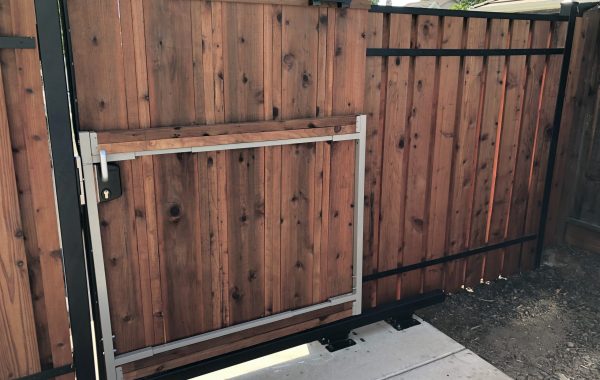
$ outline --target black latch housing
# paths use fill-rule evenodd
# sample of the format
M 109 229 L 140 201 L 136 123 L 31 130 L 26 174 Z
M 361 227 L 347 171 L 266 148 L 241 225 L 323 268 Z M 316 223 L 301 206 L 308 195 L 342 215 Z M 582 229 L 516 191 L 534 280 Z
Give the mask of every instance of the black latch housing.
M 116 199 L 122 195 L 122 190 L 120 174 L 120 167 L 116 164 L 110 163 L 107 165 L 108 169 L 108 180 L 104 181 L 102 179 L 101 172 L 98 166 L 96 172 L 98 188 L 99 203 L 107 202 Z

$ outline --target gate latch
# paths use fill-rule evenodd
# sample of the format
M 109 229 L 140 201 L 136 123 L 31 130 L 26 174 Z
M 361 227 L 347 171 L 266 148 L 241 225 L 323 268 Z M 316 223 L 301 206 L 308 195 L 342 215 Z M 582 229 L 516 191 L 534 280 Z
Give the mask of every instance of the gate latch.
M 96 170 L 99 200 L 100 203 L 107 202 L 116 199 L 122 195 L 122 190 L 120 174 L 120 168 L 117 164 L 111 163 L 107 163 L 103 170 L 98 170 L 100 169 L 97 165 Z

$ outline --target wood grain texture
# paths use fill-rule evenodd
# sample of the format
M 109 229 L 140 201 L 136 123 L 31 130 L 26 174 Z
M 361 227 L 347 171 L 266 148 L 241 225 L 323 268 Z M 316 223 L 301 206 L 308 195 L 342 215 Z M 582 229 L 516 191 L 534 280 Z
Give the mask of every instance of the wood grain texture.
M 453 176 L 449 228 L 449 243 L 448 250 L 450 254 L 462 251 L 469 247 L 470 219 L 471 218 L 475 168 L 477 157 L 481 116 L 482 85 L 484 80 L 484 63 L 482 57 L 465 57 L 463 64 L 463 77 L 461 103 L 458 123 L 455 138 L 456 147 L 453 160 Z M 482 32 L 487 30 L 486 19 L 467 19 L 466 34 L 466 48 L 485 48 L 486 34 Z M 463 285 L 466 265 L 465 259 L 448 263 L 446 267 L 445 290 L 452 292 L 457 290 Z
M 426 256 L 426 246 L 429 221 L 427 210 L 429 199 L 431 173 L 430 168 L 430 157 L 433 127 L 436 116 L 432 111 L 437 109 L 436 91 L 439 79 L 437 72 L 437 57 L 414 57 L 414 77 L 412 85 L 412 106 L 409 112 L 408 125 L 408 149 L 409 153 L 406 190 L 406 205 L 404 227 L 404 246 L 403 265 L 410 265 L 424 260 Z M 418 16 L 416 22 L 416 48 L 425 49 L 439 48 L 441 43 L 440 18 L 433 16 Z M 423 271 L 413 271 L 402 275 L 401 298 L 421 293 L 423 275 Z
M 511 200 L 509 219 L 506 238 L 511 239 L 525 235 L 525 229 L 527 210 L 531 187 L 531 176 L 536 138 L 540 117 L 540 103 L 543 99 L 542 86 L 544 71 L 546 63 L 546 56 L 533 56 L 528 58 L 527 67 L 527 77 L 524 95 L 523 112 L 520 135 L 517 144 L 518 148 L 516 153 L 515 172 Z M 549 22 L 534 21 L 531 27 L 531 46 L 541 46 L 549 44 L 550 30 Z M 521 245 L 507 248 L 507 255 L 511 258 L 507 263 L 510 273 L 519 273 L 522 269 L 523 257 L 521 257 Z
M 484 97 L 482 115 L 475 179 L 475 185 L 469 246 L 474 248 L 482 246 L 487 243 L 491 204 L 495 179 L 496 156 L 498 144 L 497 134 L 502 124 L 504 94 L 506 87 L 506 57 L 496 56 L 488 58 L 486 64 Z M 472 287 L 478 285 L 484 276 L 485 268 L 488 268 L 488 279 L 494 277 L 489 274 L 490 269 L 500 267 L 500 263 L 495 260 L 493 256 L 498 254 L 493 252 L 488 255 L 477 255 L 467 259 L 465 279 L 465 286 Z M 488 27 L 488 37 L 487 48 L 509 48 L 509 20 L 490 20 Z M 487 264 L 488 257 L 493 259 Z
M 460 57 L 441 57 L 439 61 L 439 75 L 440 81 L 437 101 L 438 109 L 436 114 L 431 179 L 431 189 L 429 207 L 429 229 L 427 237 L 427 260 L 442 257 L 447 254 L 447 244 L 449 212 L 449 196 L 451 188 L 453 149 L 454 151 L 455 130 L 458 108 L 458 100 L 460 81 L 460 76 L 454 74 L 460 72 L 461 62 Z M 463 30 L 464 18 L 444 18 L 442 48 L 460 48 L 463 38 Z M 425 269 L 423 291 L 441 289 L 443 285 L 444 265 L 437 265 Z
M 380 223 L 379 219 L 381 203 L 382 152 L 384 132 L 385 101 L 386 63 L 387 59 L 382 57 L 367 57 L 365 73 L 365 80 L 364 111 L 367 116 L 367 135 L 366 148 L 367 154 L 365 166 L 365 187 L 363 237 L 364 244 L 363 249 L 363 273 L 371 275 L 377 268 L 379 249 L 379 235 Z M 384 28 L 384 18 L 383 14 L 370 13 L 367 22 L 367 48 L 380 48 L 387 44 L 387 36 L 385 43 L 383 34 Z M 377 297 L 376 282 L 363 284 L 363 299 L 364 305 L 372 307 L 376 305 Z
M 394 269 L 402 264 L 405 196 L 407 152 L 407 135 L 406 126 L 410 105 L 409 89 L 412 85 L 410 72 L 411 68 L 411 62 L 409 58 L 391 57 L 387 59 L 387 74 L 383 150 L 382 182 L 379 245 L 379 256 L 378 267 L 380 271 Z M 394 14 L 390 16 L 390 27 L 389 48 L 410 48 L 412 29 L 406 26 L 412 24 L 412 16 Z M 397 290 L 399 278 L 391 277 L 377 281 L 377 295 L 378 303 L 390 302 L 398 298 Z
M 558 92 L 558 82 L 552 78 L 559 78 L 562 61 L 562 57 L 558 56 L 547 57 L 542 86 L 542 96 L 535 142 L 534 155 L 532 165 L 529 200 L 528 199 L 525 233 L 538 233 L 541 208 L 547 168 L 547 161 L 554 115 L 551 111 L 555 105 Z M 536 245 L 537 241 L 523 243 L 521 258 L 523 268 L 533 268 L 535 263 Z M 551 29 L 550 46 L 554 47 L 563 44 L 566 32 L 566 23 L 553 23 Z M 551 210 L 548 219 L 548 229 L 556 228 L 552 216 L 555 212 Z M 573 55 L 581 56 L 583 49 L 574 49 Z M 580 40 L 574 40 L 574 48 L 580 46 Z M 551 200 L 558 196 L 554 190 L 551 195 Z M 555 237 L 548 237 L 550 242 L 554 241 Z
M 509 220 L 510 205 L 514 181 L 515 166 L 517 154 L 518 140 L 522 124 L 521 120 L 523 114 L 524 94 L 527 74 L 526 57 L 513 56 L 509 58 L 507 65 L 507 79 L 504 106 L 504 114 L 501 132 L 498 140 L 499 148 L 497 169 L 489 236 L 490 243 L 495 243 L 506 239 Z M 510 48 L 526 48 L 529 42 L 530 22 L 525 20 L 516 20 L 512 23 Z M 513 264 L 519 260 L 518 255 L 510 254 L 509 250 L 504 250 L 501 275 L 505 276 L 514 273 L 518 268 Z
M 10 379 L 38 372 L 40 368 L 36 331 L 30 287 L 28 279 L 27 260 L 25 249 L 23 226 L 20 214 L 14 166 L 12 155 L 11 142 L 2 74 L 0 70 L 0 163 L 0 186 L 2 193 L 0 200 L 0 212 L 2 216 L 0 220 L 0 267 L 2 271 L 0 278 L 0 291 L 2 301 L 0 305 L 0 347 L 5 354 L 0 362 L 0 377 Z
M 294 6 L 287 3 L 169 0 L 90 4 L 73 0 L 75 60 L 82 128 L 98 132 L 101 145 L 111 153 L 354 132 L 355 114 L 368 114 L 363 264 L 366 275 L 448 255 L 534 231 L 547 151 L 547 126 L 551 112 L 559 57 L 366 57 L 366 47 L 414 48 L 502 48 L 552 45 L 549 23 L 372 13 L 365 10 Z M 131 287 L 111 290 L 113 302 L 127 304 L 113 308 L 119 352 L 210 330 L 320 302 L 351 290 L 354 189 L 354 142 L 317 143 L 147 158 L 121 164 L 126 196 L 102 206 L 106 254 L 112 278 L 128 277 Z M 364 286 L 364 306 L 375 306 L 424 291 L 442 288 L 453 291 L 499 277 L 506 254 L 496 252 L 371 282 Z M 194 355 L 201 357 L 234 348 L 225 344 Z M 158 363 L 130 371 L 132 376 L 156 370 Z M 513 267 L 532 255 L 518 253 Z M 175 298 L 175 289 L 187 286 L 184 297 Z M 170 367 L 188 359 L 169 358 Z M 246 344 L 263 338 L 249 336 Z
M 1 106 L 9 134 L 3 136 L 12 152 L 13 175 L 16 181 L 21 228 L 25 247 L 27 271 L 35 324 L 34 337 L 36 341 L 38 363 L 34 368 L 43 369 L 70 364 L 72 360 L 68 319 L 63 276 L 62 254 L 59 237 L 45 110 L 39 53 L 36 49 L 0 49 L 0 60 L 2 66 L 0 79 L 3 83 Z M 0 4 L 0 35 L 36 36 L 36 16 L 33 3 L 13 0 L 2 0 Z M 22 352 L 23 348 L 15 347 L 15 352 Z M 24 375 L 33 373 L 28 371 L 19 373 Z M 0 367 L 4 367 L 1 358 Z M 33 346 L 27 349 L 35 350 Z

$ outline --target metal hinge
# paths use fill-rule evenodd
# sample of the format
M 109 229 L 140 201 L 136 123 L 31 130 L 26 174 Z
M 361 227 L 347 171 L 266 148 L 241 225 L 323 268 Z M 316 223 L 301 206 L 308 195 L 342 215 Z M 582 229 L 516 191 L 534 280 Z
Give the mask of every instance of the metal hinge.
M 84 180 L 82 164 L 80 156 L 75 156 L 76 165 L 77 169 L 79 183 L 80 187 L 79 191 L 80 201 L 80 205 L 84 205 L 86 204 L 85 199 L 84 184 Z

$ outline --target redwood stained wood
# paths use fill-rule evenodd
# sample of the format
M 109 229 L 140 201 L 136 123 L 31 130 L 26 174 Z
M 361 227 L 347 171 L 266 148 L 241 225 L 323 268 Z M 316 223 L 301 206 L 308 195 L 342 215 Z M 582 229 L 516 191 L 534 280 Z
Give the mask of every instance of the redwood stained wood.
M 316 198 L 315 187 L 316 143 L 288 146 L 282 146 L 281 209 L 281 278 L 281 301 L 283 310 L 295 309 L 313 303 L 313 288 L 315 249 L 315 206 Z M 319 33 L 319 13 L 317 8 L 305 9 L 297 7 L 283 7 L 281 19 L 282 27 L 282 56 L 281 60 L 282 74 L 282 98 L 281 109 L 283 119 L 316 116 Z
M 452 160 L 455 136 L 455 127 L 459 103 L 459 88 L 461 84 L 461 76 L 454 74 L 461 71 L 461 57 L 440 57 L 439 64 L 439 92 L 437 100 L 438 109 L 436 114 L 432 164 L 431 190 L 429 206 L 429 228 L 427 238 L 427 260 L 443 257 L 447 251 L 447 238 L 449 211 L 449 198 L 452 174 Z M 463 32 L 464 18 L 444 17 L 442 48 L 460 49 L 463 39 Z M 441 289 L 443 285 L 444 265 L 437 265 L 425 269 L 423 291 Z
M 229 256 L 229 277 L 230 323 L 234 324 L 262 317 L 265 313 L 264 286 L 264 226 L 265 222 L 264 177 L 264 148 L 237 150 L 227 153 L 227 188 L 226 192 L 228 229 L 227 233 Z
M 265 283 L 264 263 L 265 255 L 264 230 L 265 203 L 264 196 L 264 147 L 226 152 L 223 155 L 226 171 L 226 203 L 227 227 L 228 273 L 229 323 L 233 324 L 257 318 L 265 315 L 264 287 Z M 265 114 L 264 105 L 263 69 L 264 59 L 262 52 L 264 42 L 263 15 L 263 5 L 240 4 L 223 3 L 222 8 L 223 62 L 225 120 L 229 122 L 263 120 Z
M 541 89 L 546 61 L 546 56 L 530 56 L 527 63 L 527 80 L 524 95 L 524 100 L 520 134 L 517 143 L 518 148 L 515 166 L 514 182 L 511 197 L 509 220 L 507 231 L 507 238 L 512 239 L 524 236 L 528 202 L 531 183 L 530 175 L 535 146 L 534 146 L 539 119 L 540 103 L 542 99 Z M 550 34 L 549 22 L 533 21 L 531 29 L 531 46 L 548 46 Z M 506 254 L 511 260 L 505 260 L 505 267 L 510 269 L 504 273 L 516 273 L 521 271 L 521 245 L 506 248 Z
M 364 105 L 364 77 L 366 57 L 365 50 L 367 46 L 366 40 L 367 20 L 367 12 L 355 9 L 342 8 L 336 11 L 335 22 L 334 56 L 332 62 L 333 66 L 332 115 L 348 115 L 360 113 Z
M 388 57 L 387 62 L 387 79 L 383 147 L 383 156 L 380 224 L 378 270 L 383 271 L 397 268 L 402 264 L 403 240 L 404 204 L 406 177 L 407 145 L 406 125 L 410 104 L 409 93 L 408 89 L 412 87 L 410 72 L 411 68 L 410 57 Z M 407 27 L 412 24 L 412 16 L 391 14 L 389 26 L 390 31 L 389 42 L 389 48 L 409 48 L 411 44 L 411 36 L 412 28 Z M 394 301 L 398 296 L 399 276 L 394 276 L 377 281 L 377 304 Z
M 578 119 L 584 111 L 582 107 L 585 103 L 585 93 L 590 93 L 588 86 L 586 91 L 585 83 L 591 79 L 588 73 L 593 67 L 590 61 L 597 41 L 594 31 L 586 26 L 590 23 L 597 28 L 598 22 L 597 17 L 577 18 L 574 34 L 573 54 L 569 66 L 569 75 L 565 91 L 564 107 L 556 153 L 556 163 L 552 179 L 551 196 L 549 201 L 547 222 L 544 244 L 547 246 L 557 242 L 564 237 L 564 222 L 567 216 L 565 213 L 572 208 L 572 202 L 566 190 L 574 181 L 573 176 L 574 169 L 570 167 L 579 155 L 578 149 L 569 149 L 578 145 L 570 141 L 577 134 L 574 130 L 575 125 L 579 126 Z M 566 29 L 568 23 L 562 23 L 561 28 Z
M 319 142 L 314 144 L 314 170 L 313 174 L 314 182 L 314 199 L 311 218 L 313 222 L 312 229 L 313 248 L 312 265 L 312 278 L 307 280 L 312 282 L 312 303 L 318 303 L 326 299 L 322 295 L 327 282 L 323 280 L 323 275 L 326 275 L 326 270 L 321 266 L 327 255 L 328 250 L 321 246 L 321 237 L 323 233 L 323 208 L 324 198 L 328 195 L 323 190 L 325 186 L 323 173 L 324 167 L 329 160 L 330 156 L 325 156 L 324 146 L 328 144 L 324 142 Z
M 385 112 L 385 103 L 381 101 L 385 98 L 386 58 L 380 57 L 367 57 L 365 75 L 364 112 L 367 116 L 367 126 L 366 147 L 367 155 L 365 165 L 365 188 L 363 234 L 363 271 L 365 275 L 372 274 L 377 268 L 379 244 L 381 185 L 382 152 L 384 132 L 383 123 Z M 367 48 L 380 48 L 384 46 L 384 14 L 369 13 L 367 23 Z M 376 282 L 363 283 L 363 306 L 373 308 L 376 304 Z
M 314 233 L 315 213 L 315 179 L 316 143 L 281 147 L 283 155 L 281 177 L 281 220 L 282 278 L 282 306 L 284 310 L 296 309 L 313 303 L 313 283 L 314 269 L 313 265 L 315 242 Z
M 128 129 L 127 110 L 127 95 L 124 68 L 122 64 L 115 64 L 115 57 L 122 61 L 123 53 L 121 30 L 118 17 L 119 9 L 105 2 L 90 4 L 82 0 L 69 1 L 69 17 L 74 21 L 71 26 L 79 32 L 71 34 L 73 46 L 73 60 L 86 64 L 75 65 L 78 93 L 78 107 L 80 120 L 85 120 L 84 124 L 93 130 L 120 129 Z M 99 206 L 99 211 L 109 298 L 111 309 L 111 319 L 117 352 L 125 352 L 145 346 L 143 307 L 140 296 L 139 261 L 136 232 L 135 209 L 131 162 L 121 163 L 121 176 L 124 196 L 114 201 Z
M 329 247 L 329 237 L 330 231 L 329 229 L 331 216 L 330 207 L 331 202 L 330 198 L 332 162 L 331 161 L 331 150 L 332 144 L 326 143 L 321 144 L 322 150 L 322 165 L 318 165 L 321 171 L 322 183 L 321 210 L 319 214 L 321 218 L 320 252 L 321 250 L 320 259 L 319 288 L 320 294 L 317 295 L 320 301 L 326 301 L 329 297 L 329 258 L 331 254 Z
M 265 273 L 266 277 L 265 282 L 265 314 L 269 315 L 277 313 L 282 310 L 282 303 L 281 284 L 288 279 L 282 276 L 281 270 L 282 250 L 281 232 L 282 180 L 282 147 L 273 147 L 265 150 Z
M 506 57 L 493 56 L 487 58 L 485 76 L 485 86 L 482 96 L 484 96 L 478 154 L 475 175 L 475 185 L 469 247 L 473 248 L 480 247 L 487 243 L 488 222 L 490 215 L 491 200 L 493 196 L 492 190 L 495 182 L 494 173 L 497 145 L 497 136 L 502 124 L 503 106 L 506 78 Z M 498 268 L 498 274 L 501 263 L 494 260 L 492 256 L 499 257 L 497 253 L 493 252 L 487 255 L 476 255 L 467 259 L 465 279 L 465 286 L 473 287 L 479 284 L 484 275 L 484 267 L 492 270 Z M 486 48 L 499 49 L 509 48 L 509 20 L 489 20 Z M 491 262 L 487 262 L 488 258 L 492 258 Z
M 285 131 L 301 129 L 315 129 L 329 127 L 334 127 L 344 125 L 355 124 L 357 118 L 353 115 L 351 116 L 339 116 L 320 118 L 295 119 L 283 121 L 265 121 L 241 123 L 234 123 L 211 125 L 198 125 L 163 127 L 159 127 L 143 130 L 113 130 L 97 132 L 98 142 L 102 145 L 107 145 L 113 143 L 120 143 L 142 141 L 194 137 L 202 137 L 243 133 L 278 131 Z
M 198 160 L 196 155 L 182 154 L 154 158 L 154 181 L 156 185 L 156 198 L 163 311 L 165 337 L 167 341 L 191 335 L 207 329 L 202 320 L 203 313 L 211 314 L 211 303 L 202 301 L 202 290 L 204 286 L 210 287 L 210 280 L 205 281 L 201 273 L 201 258 L 200 207 L 198 197 L 194 196 L 199 184 Z M 144 3 L 145 29 L 151 121 L 153 126 L 193 123 L 197 118 L 194 100 L 195 86 L 194 80 L 192 24 L 189 1 L 175 2 L 156 2 Z M 176 46 L 190 46 L 183 50 Z
M 153 163 L 152 158 L 146 157 L 131 164 L 132 168 L 133 194 L 135 210 L 135 226 L 139 258 L 140 276 L 140 294 L 143 310 L 145 344 L 150 345 L 164 342 L 164 329 L 162 317 L 162 300 L 160 294 L 160 277 L 156 218 L 154 181 L 148 181 L 153 171 Z M 149 103 L 144 96 L 148 93 L 145 45 L 141 43 L 144 39 L 144 18 L 142 2 L 138 0 L 124 2 L 120 8 L 121 18 L 121 27 L 124 51 L 123 62 L 136 62 L 125 66 L 125 80 L 128 124 L 130 128 L 148 128 L 150 124 L 150 116 Z
M 144 152 L 160 150 L 202 147 L 209 147 L 223 145 L 247 143 L 265 141 L 276 141 L 317 137 L 330 137 L 336 135 L 350 134 L 356 132 L 356 124 L 331 127 L 304 129 L 300 129 L 288 131 L 256 132 L 214 136 L 192 137 L 166 139 L 145 141 L 135 141 L 123 143 L 118 143 L 102 144 L 98 146 L 98 150 L 103 150 L 109 154 L 123 153 Z
M 57 221 L 49 148 L 40 70 L 39 50 L 33 49 L 0 49 L 0 60 L 2 64 L 0 79 L 3 83 L 1 107 L 5 116 L 10 134 L 5 136 L 11 148 L 13 169 L 16 183 L 26 261 L 35 327 L 33 340 L 37 339 L 36 368 L 48 368 L 71 364 L 72 360 L 62 260 Z M 0 4 L 0 35 L 36 36 L 36 17 L 33 3 L 14 0 L 2 0 Z M 10 349 L 22 353 L 21 346 Z M 10 303 L 15 299 L 3 298 Z M 21 376 L 32 372 L 21 372 Z M 1 359 L 0 367 L 5 367 Z M 29 319 L 25 315 L 24 322 Z
M 0 364 L 0 377 L 5 378 L 16 378 L 35 373 L 41 369 L 38 348 L 34 315 L 28 273 L 27 259 L 25 250 L 23 224 L 20 215 L 15 168 L 12 155 L 11 142 L 2 74 L 0 69 L 0 186 L 2 193 L 0 200 L 0 212 L 2 216 L 0 220 L 0 265 L 3 269 L 0 278 L 0 291 L 2 303 L 0 305 L 0 347 L 4 354 Z
M 558 83 L 562 62 L 562 56 L 547 56 L 543 78 L 541 99 L 531 171 L 530 189 L 525 226 L 525 234 L 537 234 L 538 230 L 546 172 L 551 133 L 553 127 L 554 109 L 558 92 Z M 521 265 L 524 270 L 533 269 L 535 263 L 536 245 L 537 241 L 533 241 L 522 244 Z M 563 44 L 566 32 L 566 23 L 552 23 L 550 46 L 555 47 Z M 576 39 L 574 44 L 574 56 L 580 56 L 582 51 L 577 49 L 579 45 Z
M 354 227 L 354 176 L 355 168 L 354 161 L 356 145 L 355 141 L 342 141 L 331 144 L 330 165 L 329 210 L 327 264 L 327 293 L 329 298 L 352 292 L 353 254 L 353 243 L 352 239 Z
M 264 120 L 264 97 L 263 76 L 264 56 L 261 54 L 264 42 L 263 35 L 263 5 L 222 3 L 223 65 L 225 117 L 227 122 Z
M 281 62 L 282 70 L 282 115 L 284 119 L 293 119 L 316 116 L 317 96 L 317 89 L 319 33 L 319 15 L 318 8 L 284 7 L 282 13 L 282 58 Z
M 424 260 L 426 255 L 426 242 L 429 223 L 427 209 L 429 198 L 431 172 L 429 171 L 432 134 L 432 127 L 435 121 L 436 100 L 435 95 L 438 78 L 437 73 L 437 57 L 414 57 L 414 77 L 412 86 L 409 90 L 413 92 L 412 105 L 409 113 L 408 124 L 409 135 L 407 140 L 409 153 L 406 190 L 406 205 L 404 227 L 404 253 L 401 265 L 410 265 Z M 433 16 L 418 16 L 416 22 L 416 48 L 429 49 L 439 48 L 440 40 L 440 18 Z M 423 275 L 423 271 L 419 270 L 402 274 L 401 298 L 421 293 Z
M 202 274 L 202 263 L 200 259 L 202 245 L 200 240 L 201 232 L 199 223 L 201 208 L 200 201 L 197 196 L 189 196 L 199 188 L 199 171 L 196 158 L 193 154 L 180 154 L 160 157 L 155 157 L 155 174 L 159 248 L 161 259 L 163 301 L 164 305 L 165 334 L 167 341 L 184 337 L 204 330 L 203 313 L 210 313 L 211 302 L 203 302 L 202 293 L 204 287 L 210 287 L 210 282 L 205 282 Z
M 467 249 L 469 242 L 470 221 L 475 178 L 474 178 L 479 136 L 482 87 L 484 68 L 484 57 L 465 57 L 463 64 L 463 76 L 461 106 L 455 138 L 456 151 L 453 160 L 453 182 L 451 196 L 451 212 L 449 222 L 449 240 L 448 253 L 453 254 Z M 486 32 L 485 34 L 487 20 L 483 19 L 466 19 L 466 48 L 481 49 L 485 47 Z M 460 288 L 464 281 L 466 261 L 462 259 L 446 264 L 445 290 L 452 292 Z
M 514 174 L 519 134 L 521 129 L 521 121 L 523 108 L 525 84 L 527 72 L 526 67 L 526 57 L 512 56 L 508 58 L 507 67 L 506 91 L 504 105 L 504 114 L 502 127 L 498 143 L 499 145 L 498 159 L 492 214 L 490 224 L 489 243 L 496 243 L 506 239 L 508 219 L 509 215 L 512 190 L 514 182 Z M 514 20 L 511 27 L 511 48 L 526 48 L 529 42 L 530 22 L 525 20 Z M 501 275 L 505 276 L 514 273 L 518 268 L 513 264 L 518 262 L 519 258 L 507 254 L 508 250 L 504 250 Z

